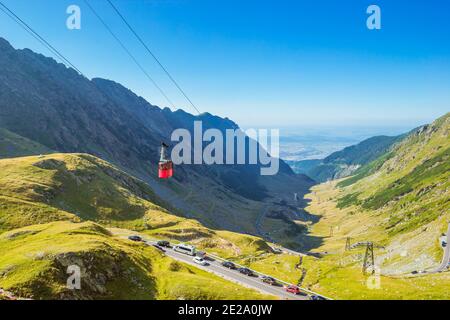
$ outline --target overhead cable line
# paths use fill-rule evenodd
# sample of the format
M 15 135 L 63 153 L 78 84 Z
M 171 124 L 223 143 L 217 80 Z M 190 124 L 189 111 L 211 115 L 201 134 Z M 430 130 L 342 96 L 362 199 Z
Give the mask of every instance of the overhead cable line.
M 135 56 L 128 49 L 125 45 L 112 30 L 108 25 L 101 17 L 98 13 L 90 4 L 88 0 L 83 0 L 86 4 L 101 23 L 107 30 L 111 35 L 119 44 L 122 48 L 134 62 L 138 67 L 144 74 L 148 79 L 158 90 L 160 92 L 173 108 L 175 108 L 175 104 L 171 101 L 167 95 L 151 76 L 149 74 L 139 62 Z
M 130 30 L 147 51 L 153 58 L 162 69 L 168 77 L 191 105 L 200 115 L 201 113 L 199 110 L 196 106 L 177 82 L 156 56 L 150 49 L 127 20 L 121 13 L 118 9 L 111 1 L 112 0 L 107 0 L 107 1 L 117 14 Z
M 26 31 L 43 45 L 49 50 L 61 59 L 62 61 L 75 70 L 81 75 L 84 76 L 84 74 L 73 64 L 63 55 L 49 43 L 32 28 L 4 4 L 0 0 L 0 10 L 1 10 Z
M 86 77 L 73 63 L 62 54 L 43 37 L 37 32 L 28 24 L 16 14 L 2 2 L 0 0 L 0 10 L 4 12 L 8 17 L 16 23 L 23 29 L 39 42 L 45 47 L 52 53 L 58 57 L 61 61 L 78 72 L 82 76 Z M 135 61 L 142 70 L 160 91 L 170 104 L 175 108 L 174 104 L 171 101 L 158 85 L 152 79 L 135 58 L 131 54 L 115 35 L 112 32 L 109 27 L 105 23 L 104 25 L 119 42 L 122 46 L 130 55 Z M 86 3 L 94 13 L 96 11 L 86 2 Z M 96 14 L 97 17 L 103 22 L 100 16 Z

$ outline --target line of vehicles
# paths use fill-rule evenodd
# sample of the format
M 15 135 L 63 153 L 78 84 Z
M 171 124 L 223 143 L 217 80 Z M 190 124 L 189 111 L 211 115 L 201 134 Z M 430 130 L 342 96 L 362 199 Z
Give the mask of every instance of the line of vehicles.
M 244 267 L 239 267 L 230 261 L 224 261 L 220 263 L 223 267 L 231 270 L 235 270 L 240 273 L 247 276 L 261 278 L 262 282 L 272 286 L 284 287 L 285 291 L 292 294 L 299 295 L 308 296 L 308 294 L 302 291 L 298 286 L 290 285 L 285 286 L 275 279 L 269 276 L 264 276 L 260 277 L 252 270 L 248 268 Z M 194 246 L 186 244 L 178 244 L 172 246 L 170 242 L 165 240 L 160 240 L 153 244 L 157 249 L 164 251 L 165 248 L 172 249 L 177 252 L 191 256 L 193 256 L 193 262 L 199 265 L 204 266 L 209 266 L 208 258 L 206 253 L 202 251 L 198 251 Z M 322 297 L 317 295 L 309 295 L 311 300 L 326 300 Z M 133 241 L 144 241 L 141 237 L 137 236 L 129 236 L 128 238 Z

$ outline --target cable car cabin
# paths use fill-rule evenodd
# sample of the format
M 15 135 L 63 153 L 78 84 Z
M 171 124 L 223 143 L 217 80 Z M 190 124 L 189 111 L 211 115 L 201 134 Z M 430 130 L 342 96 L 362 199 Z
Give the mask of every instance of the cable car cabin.
M 168 179 L 172 177 L 173 175 L 173 162 L 169 159 L 166 156 L 166 151 L 168 147 L 169 146 L 164 143 L 162 143 L 161 148 L 161 155 L 158 168 L 158 177 L 161 179 Z
M 164 162 L 160 162 L 159 165 L 159 178 L 162 179 L 168 179 L 172 177 L 173 175 L 173 165 L 172 161 L 166 161 Z

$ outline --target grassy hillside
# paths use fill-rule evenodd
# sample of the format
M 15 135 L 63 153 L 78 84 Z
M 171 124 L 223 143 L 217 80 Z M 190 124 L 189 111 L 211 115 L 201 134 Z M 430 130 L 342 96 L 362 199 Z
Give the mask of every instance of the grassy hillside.
M 307 275 L 305 279 L 305 286 L 337 299 L 450 299 L 450 294 L 447 287 L 450 280 L 450 272 L 431 274 L 412 275 L 410 272 L 434 269 L 442 259 L 443 251 L 440 247 L 438 241 L 440 234 L 446 230 L 449 215 L 445 215 L 426 225 L 413 231 L 394 236 L 390 236 L 383 223 L 387 217 L 376 211 L 361 210 L 354 206 L 342 209 L 337 208 L 335 199 L 343 193 L 334 182 L 315 187 L 309 197 L 312 201 L 307 210 L 323 216 L 320 222 L 312 226 L 310 235 L 322 238 L 323 244 L 314 251 L 324 254 L 321 258 L 308 257 L 304 259 L 302 267 L 307 269 Z M 375 262 L 379 269 L 379 278 L 363 275 L 362 270 L 365 247 L 344 251 L 347 237 L 351 238 L 352 244 L 362 241 L 371 240 L 380 247 L 375 248 Z M 374 286 L 375 281 L 379 281 L 379 287 Z M 331 237 L 329 229 L 334 230 Z
M 338 298 L 409 299 L 450 299 L 447 287 L 450 279 L 449 273 L 411 275 L 413 271 L 432 271 L 440 264 L 443 254 L 439 239 L 442 233 L 446 232 L 450 215 L 450 141 L 449 137 L 450 123 L 450 113 L 432 123 L 412 133 L 388 153 L 362 168 L 359 174 L 344 180 L 330 182 L 314 187 L 311 193 L 308 197 L 311 201 L 307 211 L 321 216 L 319 222 L 311 226 L 310 236 L 320 237 L 324 242 L 314 250 L 321 253 L 323 257 L 319 259 L 309 257 L 303 262 L 308 271 L 306 283 L 312 288 Z M 347 237 L 353 243 L 372 240 L 375 244 L 375 265 L 380 268 L 381 287 L 372 290 L 366 283 L 374 279 L 362 275 L 362 263 L 365 252 L 363 248 L 344 251 Z
M 52 154 L 0 160 L 0 288 L 10 290 L 21 296 L 40 298 L 146 298 L 169 299 L 182 297 L 187 299 L 236 298 L 260 298 L 264 297 L 250 290 L 245 290 L 198 270 L 192 271 L 191 267 L 181 266 L 142 247 L 136 248 L 130 244 L 124 244 L 123 234 L 107 231 L 104 227 L 132 234 L 138 232 L 156 238 L 190 242 L 200 248 L 228 257 L 238 259 L 249 254 L 270 254 L 271 250 L 267 243 L 258 238 L 226 231 L 211 230 L 170 210 L 170 206 L 157 197 L 146 184 L 130 176 L 106 162 L 92 156 L 83 154 Z M 109 275 L 114 272 L 108 285 L 98 289 L 98 279 L 86 279 L 88 290 L 79 296 L 70 296 L 78 293 L 68 292 L 60 281 L 67 278 L 60 262 L 68 259 L 93 261 L 93 271 Z M 123 272 L 130 268 L 138 273 L 123 278 L 119 270 L 101 270 L 104 265 L 117 265 L 123 267 Z M 142 289 L 135 292 L 128 292 L 136 281 L 141 281 Z M 148 292 L 148 288 L 152 288 L 153 292 Z
M 156 196 L 146 184 L 130 176 L 106 162 L 92 156 L 83 154 L 52 154 L 50 155 L 0 160 L 0 227 L 0 231 L 57 220 L 68 220 L 76 222 L 87 220 L 94 221 L 110 227 L 124 228 L 144 232 L 150 235 L 183 241 L 199 241 L 208 240 L 209 243 L 231 240 L 242 243 L 243 251 L 248 250 L 248 243 L 259 243 L 260 239 L 254 237 L 223 231 L 216 231 L 206 228 L 196 221 L 180 216 L 173 210 L 168 211 L 169 205 Z M 267 249 L 267 245 L 263 242 L 255 247 Z
M 450 166 L 450 142 L 449 138 L 450 124 L 450 113 L 432 123 L 414 132 L 394 148 L 390 154 L 369 165 L 366 176 L 361 176 L 341 182 L 338 186 L 342 187 L 344 196 L 339 199 L 338 204 L 341 208 L 356 205 L 363 209 L 377 211 L 390 214 L 384 226 L 391 235 L 415 229 L 433 221 L 447 213 L 449 208 Z
M 21 297 L 40 299 L 258 299 L 271 298 L 231 283 L 194 267 L 182 264 L 165 257 L 154 248 L 132 242 L 112 235 L 100 225 L 90 222 L 81 223 L 61 222 L 36 225 L 10 231 L 0 235 L 0 287 Z M 71 265 L 78 265 L 81 269 L 81 290 L 69 290 L 66 285 L 67 277 L 67 267 Z
M 158 220 L 165 222 L 156 215 L 151 214 L 153 210 L 160 212 L 168 212 L 153 203 L 160 201 L 145 184 L 129 176 L 105 162 L 89 155 L 52 154 L 44 156 L 8 159 L 0 160 L 0 194 L 1 200 L 0 230 L 4 230 L 56 220 L 70 220 L 74 221 L 87 220 L 99 221 L 123 225 L 144 227 L 144 217 L 148 217 L 149 223 Z
M 66 220 L 76 222 L 90 220 L 107 226 L 134 230 L 146 233 L 155 237 L 195 242 L 200 246 L 209 247 L 228 248 L 230 254 L 252 250 L 270 250 L 266 243 L 255 237 L 224 231 L 216 231 L 206 228 L 196 221 L 184 217 L 166 209 L 171 207 L 156 196 L 146 184 L 128 175 L 106 162 L 92 156 L 83 154 L 52 154 L 43 156 L 8 159 L 0 160 L 0 232 L 29 225 L 59 220 Z

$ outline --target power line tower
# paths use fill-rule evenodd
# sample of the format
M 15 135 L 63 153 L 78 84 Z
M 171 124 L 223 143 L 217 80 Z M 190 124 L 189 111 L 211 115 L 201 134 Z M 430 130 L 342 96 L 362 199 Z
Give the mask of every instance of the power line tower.
M 372 276 L 375 272 L 375 263 L 374 258 L 373 243 L 371 242 L 367 242 L 366 250 L 364 258 L 363 269 L 363 274 L 366 275 L 367 275 L 369 269 L 371 270 L 370 273 Z
M 364 258 L 362 271 L 364 275 L 366 275 L 370 273 L 372 276 L 375 272 L 375 268 L 374 247 L 374 243 L 370 241 L 368 241 L 358 242 L 352 245 L 350 244 L 351 238 L 347 237 L 346 244 L 346 250 L 350 250 L 354 248 L 361 247 L 366 247 Z M 380 246 L 375 246 L 378 247 Z
M 347 251 L 351 250 L 351 238 L 349 237 L 346 238 L 345 251 Z
M 333 237 L 334 234 L 333 230 L 334 232 L 333 226 L 331 226 L 330 229 L 330 235 L 328 236 Z

